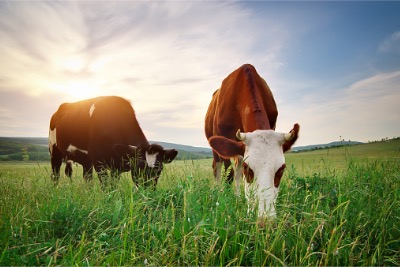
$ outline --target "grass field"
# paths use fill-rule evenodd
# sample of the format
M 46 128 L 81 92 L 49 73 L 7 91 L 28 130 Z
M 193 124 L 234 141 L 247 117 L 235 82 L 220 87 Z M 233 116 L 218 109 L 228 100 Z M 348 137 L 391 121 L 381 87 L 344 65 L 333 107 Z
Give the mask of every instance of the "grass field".
M 400 265 L 400 140 L 387 142 L 300 153 L 287 153 L 287 168 L 282 182 L 277 204 L 278 219 L 269 222 L 262 229 L 256 222 L 256 214 L 248 213 L 245 197 L 235 197 L 233 187 L 212 182 L 211 160 L 176 161 L 166 167 L 155 191 L 139 189 L 132 190 L 133 185 L 128 174 L 124 174 L 114 191 L 105 191 L 100 188 L 98 180 L 88 183 L 83 182 L 80 168 L 76 166 L 72 181 L 63 176 L 57 188 L 50 181 L 50 167 L 48 163 L 29 164 L 19 163 L 0 163 L 0 265 L 230 265 L 289 265 L 293 266 L 318 265 L 326 266 L 339 265 Z

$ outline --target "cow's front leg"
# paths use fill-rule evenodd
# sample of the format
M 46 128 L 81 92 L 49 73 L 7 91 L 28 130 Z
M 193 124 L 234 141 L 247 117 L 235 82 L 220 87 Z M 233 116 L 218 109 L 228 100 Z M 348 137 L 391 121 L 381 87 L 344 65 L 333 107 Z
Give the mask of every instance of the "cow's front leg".
M 65 172 L 66 176 L 70 178 L 71 181 L 72 173 L 73 173 L 72 166 L 73 161 L 69 160 L 67 160 L 66 163 Z
M 230 185 L 233 182 L 234 178 L 234 169 L 230 166 L 232 166 L 231 161 L 230 159 L 222 159 L 224 164 L 225 170 L 226 180 Z
M 51 156 L 51 165 L 52 169 L 51 180 L 57 184 L 60 176 L 60 170 L 62 163 L 62 156 L 60 152 L 56 146 L 54 145 L 52 149 Z

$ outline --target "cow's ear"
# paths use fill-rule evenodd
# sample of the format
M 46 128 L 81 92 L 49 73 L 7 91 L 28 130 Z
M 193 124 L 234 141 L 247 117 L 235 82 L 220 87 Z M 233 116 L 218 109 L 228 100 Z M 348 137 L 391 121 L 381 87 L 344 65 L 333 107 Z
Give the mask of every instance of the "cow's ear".
M 120 144 L 115 144 L 113 147 L 114 152 L 115 152 L 118 157 L 125 158 L 129 156 L 135 155 L 138 148 L 135 146 Z
M 300 127 L 299 124 L 296 123 L 293 128 L 290 132 L 292 135 L 291 139 L 284 142 L 283 146 L 282 144 L 283 152 L 284 152 L 288 151 L 292 146 L 298 138 L 298 135 Z
M 164 154 L 163 161 L 165 163 L 169 163 L 173 161 L 176 157 L 178 153 L 179 152 L 174 149 L 167 149 Z
M 222 136 L 216 136 L 212 137 L 208 140 L 210 145 L 216 153 L 220 156 L 224 158 L 231 158 L 239 155 L 243 155 L 245 150 L 245 146 L 243 142 L 238 142 L 227 138 Z

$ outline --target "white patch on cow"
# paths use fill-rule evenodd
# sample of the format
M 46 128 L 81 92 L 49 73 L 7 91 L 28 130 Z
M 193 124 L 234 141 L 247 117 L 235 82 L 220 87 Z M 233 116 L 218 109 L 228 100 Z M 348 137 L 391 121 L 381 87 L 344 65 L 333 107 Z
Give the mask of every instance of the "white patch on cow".
M 72 154 L 75 154 L 77 151 L 84 154 L 88 154 L 88 151 L 80 149 L 75 146 L 71 144 L 70 144 L 67 149 L 67 153 L 68 152 Z
M 50 154 L 52 154 L 53 150 L 53 146 L 57 144 L 56 133 L 56 128 L 54 128 L 54 130 L 49 129 L 49 144 Z
M 91 104 L 93 105 L 91 106 L 89 112 L 89 116 L 91 117 L 95 109 L 95 104 Z
M 250 133 L 245 133 L 245 138 L 244 142 L 246 146 L 244 157 L 244 160 L 249 166 L 253 170 L 255 179 L 253 183 L 245 185 L 246 195 L 250 203 L 258 202 L 258 216 L 260 217 L 265 216 L 276 217 L 275 203 L 279 188 L 274 187 L 274 180 L 275 174 L 280 167 L 286 162 L 283 154 L 282 145 L 284 142 L 284 134 L 276 132 L 272 130 L 257 130 Z
M 155 154 L 150 154 L 146 151 L 145 155 L 147 164 L 148 166 L 153 168 L 155 165 L 158 153 L 159 152 L 153 153 Z

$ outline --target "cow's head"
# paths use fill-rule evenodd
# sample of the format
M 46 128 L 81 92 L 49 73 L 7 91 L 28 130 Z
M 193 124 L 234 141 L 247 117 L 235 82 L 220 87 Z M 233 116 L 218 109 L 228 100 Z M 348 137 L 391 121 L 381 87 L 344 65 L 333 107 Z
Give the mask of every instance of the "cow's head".
M 136 184 L 137 186 L 142 185 L 146 187 L 151 186 L 155 188 L 156 185 L 162 170 L 163 170 L 163 164 L 172 162 L 174 160 L 178 153 L 175 149 L 165 149 L 161 146 L 157 144 L 153 144 L 145 147 L 138 147 L 130 145 L 122 145 L 118 144 L 114 146 L 114 150 L 119 157 L 123 158 L 123 169 L 126 170 L 131 169 L 132 179 Z
M 267 216 L 276 217 L 275 207 L 275 203 L 279 188 L 279 184 L 284 171 L 285 165 L 284 151 L 288 150 L 297 138 L 299 130 L 299 125 L 295 124 L 293 129 L 288 133 L 281 133 L 270 130 L 257 130 L 253 132 L 243 133 L 238 130 L 237 135 L 238 141 L 232 140 L 222 136 L 215 136 L 210 138 L 209 142 L 211 146 L 221 157 L 228 158 L 243 156 L 244 162 L 244 175 L 246 179 L 246 196 L 250 198 L 253 194 L 258 200 L 258 213 L 259 217 Z

